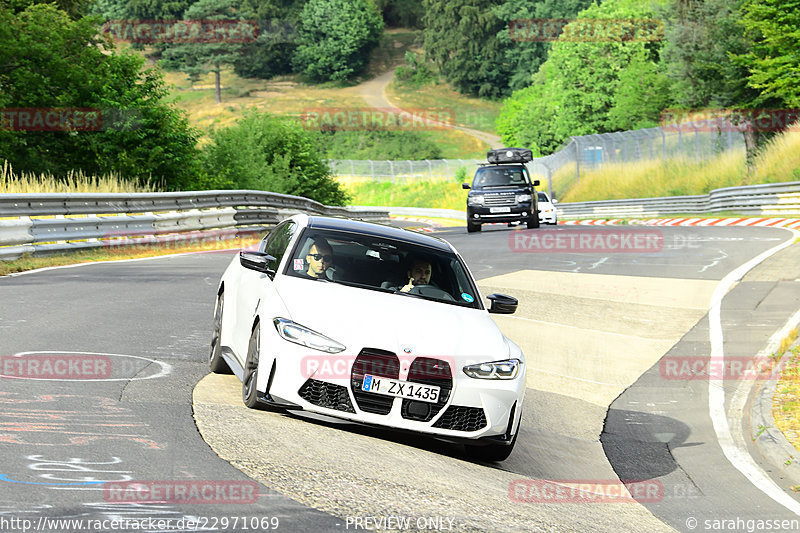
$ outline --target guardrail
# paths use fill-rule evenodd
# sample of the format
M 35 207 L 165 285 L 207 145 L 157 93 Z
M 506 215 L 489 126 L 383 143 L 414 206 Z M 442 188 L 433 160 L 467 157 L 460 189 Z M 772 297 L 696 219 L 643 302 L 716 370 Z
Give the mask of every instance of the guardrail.
M 372 221 L 382 221 L 388 219 L 388 209 L 357 209 L 327 206 L 306 198 L 269 192 L 236 190 L 165 193 L 120 193 L 0 194 L 0 260 L 16 259 L 23 254 L 43 255 L 85 248 L 149 243 L 189 241 L 208 238 L 227 240 L 246 234 L 259 232 L 296 213 L 303 213 L 353 218 Z
M 699 214 L 729 211 L 746 215 L 781 216 L 800 214 L 800 182 L 780 183 L 722 188 L 714 190 L 705 195 L 598 201 L 567 203 L 558 203 L 557 210 L 559 217 L 570 218 L 595 217 L 653 217 L 671 214 Z

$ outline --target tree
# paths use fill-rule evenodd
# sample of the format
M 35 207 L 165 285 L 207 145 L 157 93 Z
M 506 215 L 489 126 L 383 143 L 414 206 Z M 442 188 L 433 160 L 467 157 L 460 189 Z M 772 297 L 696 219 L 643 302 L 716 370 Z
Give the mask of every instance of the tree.
M 750 71 L 747 81 L 749 87 L 759 91 L 758 102 L 780 101 L 791 107 L 800 107 L 800 18 L 800 0 L 748 0 L 741 7 L 741 24 L 753 41 L 751 51 L 739 55 L 738 64 Z
M 237 75 L 244 77 L 268 79 L 274 76 L 293 72 L 292 61 L 297 45 L 300 17 L 304 5 L 304 0 L 241 0 L 239 9 L 241 16 L 245 19 L 257 21 L 259 28 L 257 40 L 243 44 L 239 57 L 234 62 L 234 70 Z
M 497 35 L 498 42 L 503 46 L 504 57 L 511 70 L 508 85 L 512 91 L 531 85 L 533 75 L 547 58 L 552 42 L 529 40 L 533 38 L 524 28 L 534 20 L 571 18 L 591 4 L 594 0 L 509 0 L 494 8 L 494 13 L 504 25 Z
M 15 128 L 0 128 L 0 154 L 20 172 L 50 173 L 62 177 L 72 170 L 81 170 L 90 174 L 119 173 L 123 178 L 161 179 L 166 187 L 176 189 L 187 186 L 196 176 L 197 162 L 196 133 L 190 128 L 184 115 L 162 101 L 167 93 L 160 74 L 152 69 L 143 70 L 144 60 L 138 55 L 117 52 L 111 44 L 101 38 L 96 20 L 88 18 L 71 19 L 68 14 L 52 5 L 34 4 L 17 13 L 0 5 L 0 108 L 25 108 L 30 113 L 65 110 L 73 108 L 86 109 L 100 116 L 87 131 L 69 131 L 70 127 L 57 125 L 50 131 L 27 131 Z
M 345 80 L 361 72 L 366 64 L 369 53 L 378 43 L 383 29 L 383 22 L 375 4 L 367 0 L 309 0 L 303 8 L 298 39 L 298 45 L 294 58 L 295 67 L 314 81 Z
M 378 8 L 382 13 L 383 19 L 386 25 L 391 27 L 414 28 L 420 30 L 424 12 L 422 4 L 417 0 L 376 0 L 376 4 Z
M 493 9 L 501 4 L 502 0 L 423 0 L 424 16 L 424 37 L 423 46 L 427 57 L 434 62 L 445 79 L 460 92 L 485 97 L 496 98 L 508 94 L 508 82 L 512 69 L 505 57 L 505 48 L 496 37 L 505 24 L 494 14 Z
M 167 45 L 163 52 L 162 67 L 169 69 L 179 70 L 195 77 L 208 72 L 213 72 L 215 76 L 215 103 L 221 103 L 221 70 L 223 65 L 233 65 L 237 60 L 243 47 L 241 34 L 235 38 L 217 39 L 210 42 L 204 39 L 199 38 L 184 44 Z M 235 0 L 200 0 L 184 11 L 184 20 L 195 21 L 199 20 L 208 21 L 220 21 L 243 20 L 235 8 Z
M 534 77 L 534 85 L 542 85 L 538 88 L 515 92 L 509 100 L 498 124 L 498 131 L 504 139 L 535 140 L 542 153 L 548 153 L 573 136 L 613 131 L 621 125 L 628 126 L 634 117 L 637 123 L 654 123 L 658 120 L 668 87 L 656 68 L 660 52 L 660 44 L 657 39 L 656 27 L 647 29 L 639 38 L 630 38 L 630 32 L 619 21 L 641 21 L 653 17 L 652 7 L 645 8 L 640 0 L 608 0 L 600 5 L 592 5 L 577 15 L 578 21 L 564 26 L 564 34 L 553 44 L 548 58 Z M 622 85 L 646 74 L 646 88 L 632 92 Z M 581 20 L 609 21 L 596 23 L 605 33 L 582 33 L 585 29 Z M 663 92 L 650 95 L 644 103 L 637 100 L 649 89 Z M 542 120 L 543 110 L 548 111 Z
M 299 123 L 267 114 L 251 112 L 232 126 L 212 133 L 212 144 L 206 148 L 205 171 L 208 177 L 203 185 L 207 188 L 232 189 L 238 188 L 263 190 L 306 197 L 328 205 L 345 205 L 349 196 L 332 177 L 327 161 L 323 158 L 324 150 L 318 133 L 303 128 Z

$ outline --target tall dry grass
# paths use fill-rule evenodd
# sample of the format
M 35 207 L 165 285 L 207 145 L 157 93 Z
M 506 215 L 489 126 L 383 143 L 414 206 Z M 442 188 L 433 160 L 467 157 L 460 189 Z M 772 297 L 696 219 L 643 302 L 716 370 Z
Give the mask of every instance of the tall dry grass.
M 800 130 L 794 129 L 776 137 L 767 144 L 756 158 L 754 171 L 748 174 L 744 149 L 725 152 L 705 161 L 695 161 L 691 159 L 649 160 L 604 165 L 601 169 L 581 172 L 580 180 L 576 179 L 574 165 L 565 171 L 559 171 L 554 177 L 554 184 L 563 192 L 558 199 L 565 202 L 707 194 L 714 189 L 731 186 L 792 181 L 800 181 Z
M 93 193 L 148 192 L 156 192 L 160 189 L 153 184 L 124 180 L 113 174 L 101 176 L 88 176 L 79 171 L 69 173 L 65 178 L 57 178 L 53 175 L 47 174 L 22 173 L 18 174 L 14 172 L 10 163 L 4 160 L 0 175 L 0 194 L 23 193 L 74 193 L 78 192 Z

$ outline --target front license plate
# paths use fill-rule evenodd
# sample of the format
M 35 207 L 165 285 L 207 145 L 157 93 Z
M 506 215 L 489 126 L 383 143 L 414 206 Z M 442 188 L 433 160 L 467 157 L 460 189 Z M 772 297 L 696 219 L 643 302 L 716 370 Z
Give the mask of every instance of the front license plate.
M 391 396 L 432 403 L 436 403 L 439 399 L 440 387 L 423 384 L 404 381 L 388 378 L 369 375 L 365 375 L 362 384 L 362 390 L 383 395 Z
M 494 214 L 495 213 L 510 213 L 512 208 L 508 207 L 491 207 L 490 209 L 490 213 Z

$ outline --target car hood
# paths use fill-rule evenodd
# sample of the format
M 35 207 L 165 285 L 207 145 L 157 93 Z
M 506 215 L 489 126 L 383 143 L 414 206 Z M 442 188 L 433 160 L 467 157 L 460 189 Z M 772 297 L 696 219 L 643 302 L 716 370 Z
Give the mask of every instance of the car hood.
M 486 311 L 461 307 L 414 297 L 356 288 L 330 282 L 320 282 L 284 276 L 277 289 L 290 315 L 287 318 L 327 336 L 346 346 L 346 355 L 356 355 L 365 347 L 387 350 L 399 355 L 426 356 L 457 359 L 461 362 L 501 360 L 509 357 L 509 343 Z

